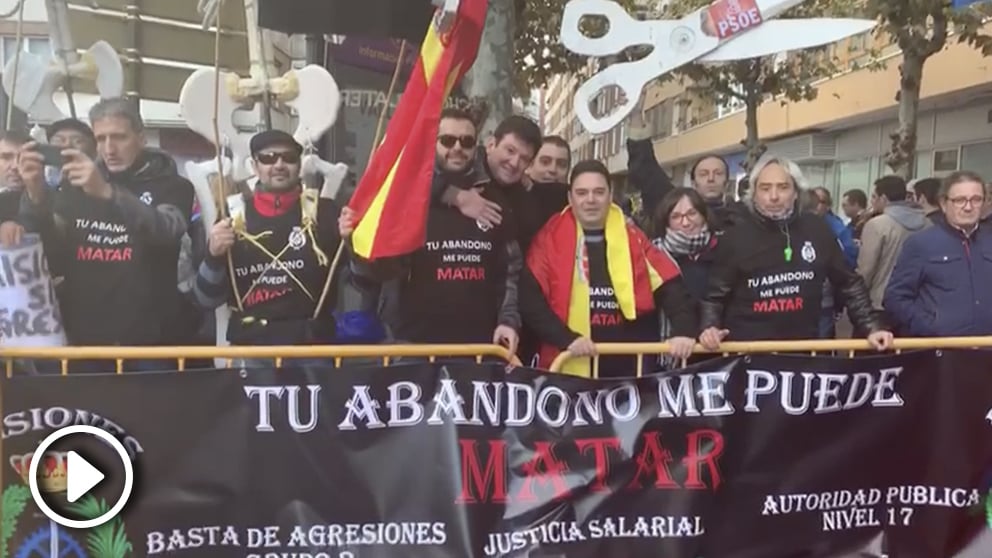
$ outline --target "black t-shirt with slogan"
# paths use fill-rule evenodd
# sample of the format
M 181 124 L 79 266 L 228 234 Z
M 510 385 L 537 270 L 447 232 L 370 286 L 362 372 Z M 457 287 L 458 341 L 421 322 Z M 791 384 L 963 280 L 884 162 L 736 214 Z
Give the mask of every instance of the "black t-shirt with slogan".
M 600 343 L 625 342 L 659 342 L 660 329 L 657 313 L 644 314 L 633 321 L 626 320 L 621 313 L 609 275 L 605 240 L 602 231 L 584 231 L 586 252 L 583 264 L 588 270 L 590 313 L 590 330 L 593 341 Z M 608 356 L 600 358 L 599 377 L 627 377 L 636 375 L 636 358 L 625 356 Z
M 710 277 L 710 287 L 704 307 L 704 327 L 712 324 L 713 316 L 706 310 L 710 300 L 721 301 L 719 325 L 730 330 L 728 339 L 741 341 L 771 339 L 809 339 L 819 337 L 819 322 L 824 282 L 828 279 L 836 285 L 845 285 L 851 272 L 845 262 L 838 242 L 823 219 L 813 214 L 800 214 L 787 223 L 774 223 L 756 215 L 738 224 L 733 234 L 722 237 L 715 256 L 716 261 Z
M 298 344 L 306 342 L 333 342 L 334 330 L 328 311 L 316 320 L 311 320 L 329 271 L 329 266 L 321 266 L 313 246 L 314 237 L 327 258 L 333 258 L 338 244 L 337 208 L 331 199 L 319 200 L 317 222 L 312 237 L 303 229 L 300 197 L 284 193 L 286 206 L 273 211 L 272 204 L 254 203 L 255 198 L 248 197 L 245 204 L 245 230 L 256 239 L 258 246 L 244 239 L 237 240 L 231 252 L 238 293 L 244 313 L 234 315 L 229 325 L 228 340 L 233 344 Z M 255 195 L 269 200 L 274 194 L 264 193 Z
M 107 200 L 89 196 L 78 187 L 65 187 L 54 195 L 54 223 L 63 233 L 64 242 L 57 246 L 46 245 L 46 254 L 59 254 L 58 266 L 64 273 L 64 282 L 60 295 L 65 329 L 71 345 L 149 345 L 172 344 L 182 332 L 177 330 L 177 314 L 182 300 L 177 289 L 179 238 L 155 238 L 135 220 L 135 214 L 128 210 L 128 203 L 142 203 L 152 208 L 168 204 L 179 209 L 188 222 L 194 198 L 192 185 L 176 173 L 175 162 L 162 152 L 146 151 L 130 171 L 111 178 L 111 182 L 122 191 L 116 198 Z
M 507 263 L 507 243 L 514 240 L 515 227 L 504 211 L 504 220 L 498 225 L 491 227 L 464 216 L 457 209 L 436 204 L 431 206 L 428 217 L 426 241 L 424 247 L 411 256 L 409 274 L 400 286 L 400 301 L 395 334 L 401 340 L 419 343 L 491 343 L 505 291 Z M 483 196 L 505 207 L 505 200 L 490 188 L 483 192 Z

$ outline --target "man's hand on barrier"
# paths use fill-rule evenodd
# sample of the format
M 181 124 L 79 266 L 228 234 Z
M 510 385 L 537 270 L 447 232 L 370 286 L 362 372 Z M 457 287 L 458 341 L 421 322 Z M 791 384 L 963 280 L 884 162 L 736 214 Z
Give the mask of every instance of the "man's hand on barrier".
M 339 234 L 342 239 L 348 238 L 353 234 L 356 224 L 356 212 L 349 207 L 345 206 L 341 210 L 338 220 Z
M 13 247 L 19 245 L 25 231 L 24 227 L 15 221 L 7 221 L 0 224 L 0 246 L 7 248 Z
M 214 224 L 210 232 L 208 240 L 208 248 L 211 255 L 215 257 L 220 257 L 226 255 L 235 242 L 235 234 L 231 218 L 225 218 Z
M 695 343 L 695 339 L 687 337 L 672 337 L 666 341 L 669 348 L 668 352 L 670 356 L 682 360 L 689 358 L 692 354 Z
M 591 357 L 597 355 L 597 349 L 595 343 L 590 339 L 586 337 L 579 337 L 570 344 L 567 349 L 571 355 L 578 357 Z
M 721 329 L 714 327 L 709 327 L 701 333 L 699 340 L 705 349 L 712 351 L 718 350 L 722 342 L 729 334 L 729 329 Z
M 500 325 L 494 330 L 493 341 L 496 344 L 506 347 L 511 355 L 515 355 L 517 350 L 519 340 L 518 333 L 511 327 L 504 325 Z
M 28 142 L 19 149 L 17 161 L 18 172 L 24 183 L 27 192 L 32 201 L 38 202 L 44 194 L 46 187 L 44 173 L 44 155 L 37 150 L 38 142 Z
M 502 222 L 501 206 L 495 202 L 488 200 L 481 195 L 481 189 L 472 189 L 459 191 L 456 197 L 455 204 L 461 213 L 467 217 L 474 219 L 488 226 L 497 226 Z
M 63 172 L 69 183 L 82 189 L 86 193 L 91 196 L 104 199 L 110 199 L 113 194 L 113 188 L 105 179 L 93 159 L 78 149 L 67 148 L 61 152 L 67 162 L 63 166 Z
M 878 351 L 885 351 L 889 349 L 893 346 L 894 336 L 891 332 L 882 330 L 884 331 L 876 331 L 870 334 L 867 338 L 868 342 Z

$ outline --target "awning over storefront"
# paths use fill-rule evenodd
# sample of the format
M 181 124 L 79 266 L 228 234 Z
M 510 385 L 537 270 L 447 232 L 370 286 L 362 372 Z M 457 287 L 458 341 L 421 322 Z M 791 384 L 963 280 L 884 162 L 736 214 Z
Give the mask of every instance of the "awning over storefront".
M 259 23 L 262 27 L 290 34 L 333 34 L 379 38 L 405 39 L 419 45 L 430 22 L 434 9 L 430 0 L 259 0 Z

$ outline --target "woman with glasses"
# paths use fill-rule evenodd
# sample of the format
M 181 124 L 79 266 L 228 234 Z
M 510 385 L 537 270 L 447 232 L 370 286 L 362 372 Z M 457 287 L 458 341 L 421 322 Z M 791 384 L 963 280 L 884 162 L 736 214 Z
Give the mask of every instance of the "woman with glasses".
M 714 213 L 700 194 L 692 188 L 680 187 L 672 190 L 661 199 L 657 206 L 654 218 L 654 228 L 655 236 L 652 240 L 655 246 L 668 252 L 679 265 L 687 289 L 697 303 L 705 296 L 710 269 L 714 262 L 715 251 L 718 241 L 716 230 Z M 671 338 L 671 325 L 666 317 L 661 315 L 661 340 Z M 662 357 L 662 365 L 667 368 L 680 365 L 669 357 Z
M 933 226 L 911 235 L 903 245 L 885 292 L 883 306 L 897 326 L 901 335 L 919 337 L 992 335 L 992 230 L 981 219 L 986 197 L 983 179 L 974 172 L 958 171 L 944 179 L 938 194 L 942 215 Z

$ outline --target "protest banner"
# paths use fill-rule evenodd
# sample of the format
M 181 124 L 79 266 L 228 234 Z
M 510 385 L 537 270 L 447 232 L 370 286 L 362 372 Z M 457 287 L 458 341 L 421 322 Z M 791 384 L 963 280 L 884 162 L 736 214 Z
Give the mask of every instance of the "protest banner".
M 24 235 L 20 245 L 10 248 L 0 247 L 0 347 L 40 347 L 63 346 L 66 341 L 59 306 L 42 243 L 38 235 Z
M 430 363 L 346 369 L 270 369 L 127 375 L 19 377 L 3 380 L 3 462 L 14 466 L 5 473 L 4 547 L 11 556 L 45 555 L 53 539 L 67 557 L 78 547 L 94 558 L 110 557 L 93 540 L 133 547 L 133 556 L 293 558 L 478 557 L 658 558 L 881 557 L 939 558 L 992 555 L 985 514 L 992 454 L 992 353 L 981 351 L 927 351 L 856 359 L 778 355 L 718 359 L 664 375 L 621 381 L 598 381 L 494 364 Z M 138 469 L 137 493 L 120 517 L 92 531 L 52 530 L 25 496 L 24 470 L 38 441 L 61 427 L 78 423 L 99 426 L 120 439 Z M 114 503 L 114 472 L 90 504 L 93 510 Z M 52 499 L 65 487 L 57 465 L 42 485 Z M 74 447 L 85 456 L 99 450 Z

